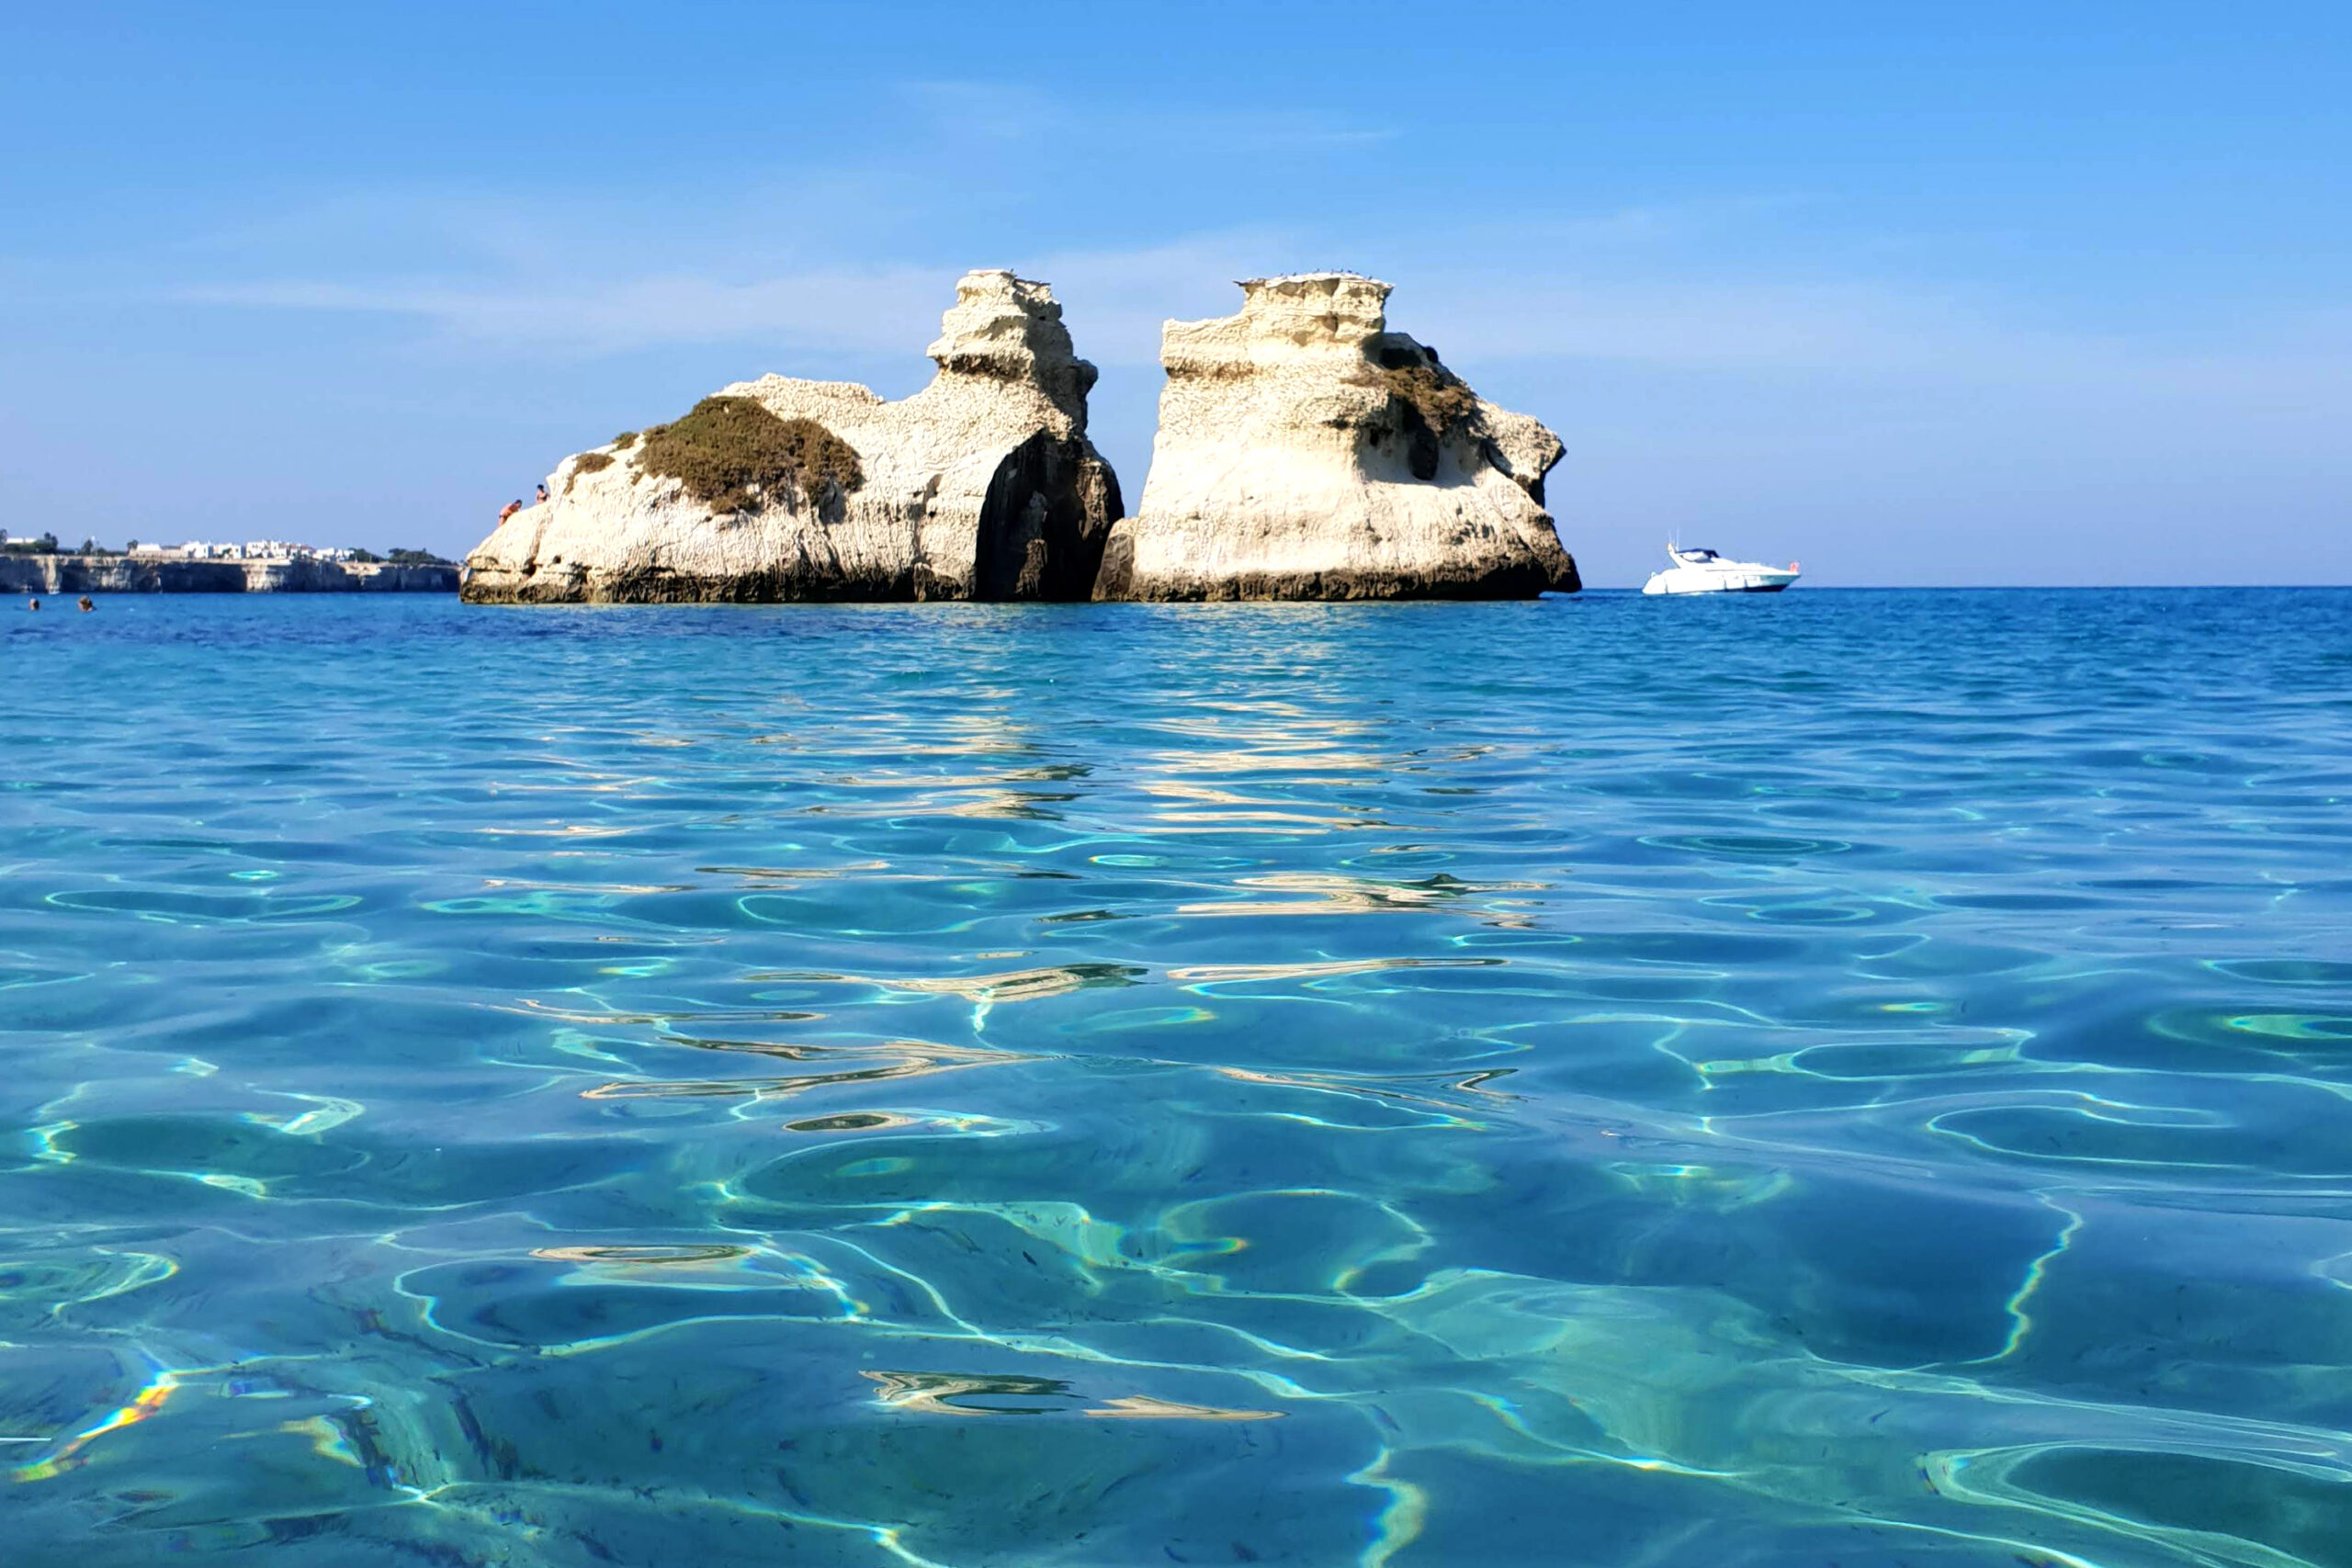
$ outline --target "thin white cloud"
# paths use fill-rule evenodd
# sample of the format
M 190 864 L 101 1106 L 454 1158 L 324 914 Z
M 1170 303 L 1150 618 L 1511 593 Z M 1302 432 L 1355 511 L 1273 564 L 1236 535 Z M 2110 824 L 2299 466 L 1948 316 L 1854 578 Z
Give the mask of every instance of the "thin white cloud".
M 1395 140 L 1396 130 L 1306 110 L 1173 107 L 1158 102 L 1130 107 L 1078 102 L 1025 85 L 965 79 L 902 82 L 896 92 L 913 110 L 929 118 L 948 141 L 975 140 L 1011 145 L 1080 137 L 1091 153 L 1125 147 L 1149 148 L 1159 153 L 1262 153 L 1358 149 Z
M 1272 233 L 1201 237 L 1125 251 L 1050 253 L 1033 257 L 969 256 L 960 265 L 895 264 L 872 269 L 809 268 L 740 282 L 685 273 L 577 282 L 524 276 L 487 282 L 424 277 L 362 283 L 296 278 L 194 286 L 175 296 L 187 302 L 212 306 L 408 317 L 440 340 L 588 355 L 671 345 L 758 338 L 814 352 L 915 353 L 936 333 L 940 314 L 953 303 L 955 278 L 969 266 L 1006 265 L 1052 284 L 1065 305 L 1081 353 L 1102 363 L 1157 364 L 1161 323 L 1171 314 L 1210 314 L 1231 309 L 1229 280 L 1265 269 L 1258 259 L 1292 243 Z
M 2278 401 L 2289 414 L 2327 399 L 2340 414 L 2352 396 L 2352 333 L 2341 313 L 2324 313 L 2226 352 L 2017 326 L 1975 301 L 1873 282 L 1771 283 L 1665 282 L 1536 274 L 1452 274 L 1440 263 L 1411 268 L 1390 307 L 1392 325 L 1433 344 L 1461 368 L 1524 362 L 1606 363 L 1659 369 L 1998 389 L 2024 400 L 2191 396 Z M 300 278 L 197 287 L 179 297 L 212 306 L 410 317 L 437 341 L 582 357 L 673 345 L 757 340 L 774 345 L 779 368 L 793 353 L 912 355 L 934 334 L 959 266 L 899 263 L 874 269 L 803 269 L 741 282 L 686 273 L 598 280 L 469 282 L 435 278 L 357 284 Z M 967 258 L 975 265 L 1007 265 L 1051 283 L 1064 304 L 1080 353 L 1104 366 L 1156 366 L 1163 321 L 1227 312 L 1239 303 L 1231 280 L 1300 265 L 1295 239 L 1271 232 L 1196 237 L 1142 248 Z
M 583 285 L 477 285 L 425 281 L 353 284 L 295 280 L 198 287 L 180 295 L 189 302 L 221 306 L 413 317 L 441 339 L 588 356 L 659 346 L 759 337 L 787 346 L 824 352 L 893 353 L 930 341 L 954 281 L 936 269 L 899 266 L 870 272 L 803 272 L 741 284 L 693 276 L 641 277 Z
M 2139 334 L 2059 332 L 2012 318 L 1989 293 L 1757 263 L 1740 240 L 1820 199 L 1799 193 L 1730 197 L 1437 231 L 1385 229 L 1353 244 L 1273 226 L 1191 234 L 1133 246 L 918 259 L 937 247 L 936 235 L 899 226 L 918 188 L 807 170 L 768 191 L 741 193 L 689 233 L 612 194 L 592 202 L 524 204 L 468 193 L 439 206 L 413 192 L 333 203 L 221 242 L 204 260 L 290 254 L 349 259 L 362 244 L 426 264 L 405 275 L 372 276 L 351 265 L 193 284 L 176 297 L 200 305 L 407 317 L 428 341 L 580 358 L 672 345 L 755 341 L 774 349 L 764 366 L 790 370 L 795 354 L 914 355 L 933 333 L 957 273 L 970 265 L 1010 265 L 1056 286 L 1081 353 L 1107 367 L 1156 367 L 1162 322 L 1226 312 L 1238 304 L 1232 279 L 1320 265 L 1353 266 L 1396 280 L 1391 323 L 1437 345 L 1457 367 L 1600 364 L 1811 382 L 1879 380 L 2039 400 L 2229 399 L 2300 420 L 2352 398 L 2352 309 L 2237 332 L 2226 348 Z M 936 83 L 906 89 L 943 113 L 982 117 L 1008 134 L 1026 126 L 1061 133 L 1065 110 L 1033 93 L 980 84 Z M 822 236 L 831 252 L 898 257 L 868 266 L 803 255 L 763 237 L 760 216 L 813 197 L 841 223 Z
M 896 88 L 897 95 L 919 113 L 929 116 L 950 136 L 971 137 L 1000 143 L 1022 142 L 1041 139 L 1066 126 L 1070 113 L 1038 90 L 1023 85 L 978 82 L 940 80 L 904 82 Z

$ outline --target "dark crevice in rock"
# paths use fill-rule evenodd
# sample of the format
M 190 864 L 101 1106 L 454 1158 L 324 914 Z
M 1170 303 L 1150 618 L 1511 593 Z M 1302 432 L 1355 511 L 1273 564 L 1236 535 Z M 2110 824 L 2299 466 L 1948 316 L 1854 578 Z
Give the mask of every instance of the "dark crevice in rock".
M 1110 528 L 1124 513 L 1114 474 L 1082 443 L 1058 440 L 1042 430 L 1006 457 L 993 476 L 980 514 L 977 538 L 973 597 L 985 601 L 1083 600 L 1093 592 Z

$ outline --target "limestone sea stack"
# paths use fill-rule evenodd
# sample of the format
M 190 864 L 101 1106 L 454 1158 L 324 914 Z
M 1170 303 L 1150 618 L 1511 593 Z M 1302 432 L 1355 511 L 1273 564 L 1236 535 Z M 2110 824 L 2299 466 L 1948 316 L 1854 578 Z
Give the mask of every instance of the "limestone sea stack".
M 475 603 L 1085 599 L 1094 582 L 1107 533 L 1123 511 L 1115 476 L 1086 438 L 1087 399 L 1097 371 L 1077 357 L 1049 288 L 1000 270 L 966 274 L 929 354 L 940 368 L 923 391 L 892 403 L 861 385 L 769 377 L 728 387 L 682 417 L 565 459 L 548 479 L 550 501 L 516 512 L 466 559 L 462 597 Z
M 1094 595 L 1099 600 L 1506 598 L 1578 589 L 1577 572 L 1544 506 L 1544 477 L 1563 454 L 1557 436 L 1534 420 L 1484 401 L 1413 337 L 1385 330 L 1387 284 L 1350 273 L 1316 273 L 1242 282 L 1244 308 L 1234 317 L 1165 325 L 1161 360 L 1168 375 L 1151 468 L 1138 513 L 1114 527 Z

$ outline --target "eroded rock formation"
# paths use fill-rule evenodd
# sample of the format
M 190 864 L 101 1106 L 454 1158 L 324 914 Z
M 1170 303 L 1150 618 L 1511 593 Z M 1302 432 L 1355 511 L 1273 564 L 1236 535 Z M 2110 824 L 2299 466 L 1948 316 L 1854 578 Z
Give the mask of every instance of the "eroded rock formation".
M 1543 477 L 1563 453 L 1558 438 L 1534 420 L 1485 402 L 1439 362 L 1436 352 L 1385 326 L 1387 284 L 1350 274 L 1321 273 L 1243 282 L 1244 309 L 1230 318 L 1166 324 L 1161 359 L 1168 374 L 1151 471 L 1136 514 L 1114 527 L 1094 594 L 1099 599 L 1344 599 L 1405 597 L 1522 597 L 1580 586 L 1544 503 Z
M 467 558 L 463 596 L 473 602 L 736 601 L 1085 598 L 1095 580 L 1107 531 L 1123 512 L 1115 478 L 1086 438 L 1086 399 L 1097 372 L 1076 355 L 1049 288 L 1000 270 L 966 274 L 929 354 L 940 369 L 922 392 L 893 403 L 860 385 L 769 377 L 729 387 L 680 419 L 566 459 L 548 479 L 549 502 L 517 512 Z

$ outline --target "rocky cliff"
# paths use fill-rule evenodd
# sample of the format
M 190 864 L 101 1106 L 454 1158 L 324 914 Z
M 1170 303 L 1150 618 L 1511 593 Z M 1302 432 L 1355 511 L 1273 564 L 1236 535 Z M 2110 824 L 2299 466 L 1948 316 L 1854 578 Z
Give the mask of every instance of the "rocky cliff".
M 1122 510 L 1115 477 L 1086 438 L 1086 401 L 1096 370 L 1077 357 L 1048 288 L 998 270 L 966 274 L 929 354 L 940 368 L 923 391 L 889 402 L 860 385 L 768 378 L 728 387 L 681 418 L 564 460 L 548 480 L 552 500 L 517 513 L 467 558 L 463 596 L 472 602 L 1084 599 L 1094 582 L 1105 536 Z
M 1543 478 L 1563 453 L 1558 438 L 1535 421 L 1484 401 L 1414 338 L 1385 330 L 1387 284 L 1350 274 L 1321 273 L 1243 282 L 1244 308 L 1231 318 L 1166 324 L 1161 359 L 1168 375 L 1151 469 L 1137 514 L 1114 528 L 1095 590 L 1097 599 L 1344 599 L 1405 597 L 1522 597 L 1580 586 L 1544 504 Z
M 402 565 L 304 559 L 275 560 L 185 560 L 137 556 L 0 555 L 0 593 L 61 595 L 138 592 L 456 592 L 459 571 L 454 565 Z

